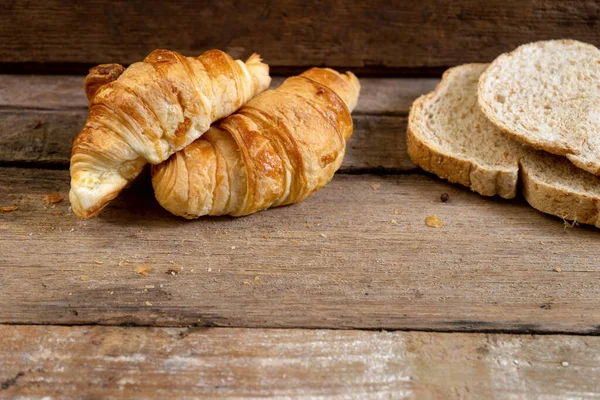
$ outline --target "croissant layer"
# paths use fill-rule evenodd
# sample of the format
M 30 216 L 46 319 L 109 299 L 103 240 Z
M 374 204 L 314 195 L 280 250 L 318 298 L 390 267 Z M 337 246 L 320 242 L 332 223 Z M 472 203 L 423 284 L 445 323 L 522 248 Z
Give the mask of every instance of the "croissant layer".
M 94 216 L 130 182 L 139 174 L 147 163 L 158 164 L 197 139 L 210 128 L 211 123 L 232 113 L 253 97 L 268 88 L 270 81 L 267 64 L 262 63 L 258 55 L 253 55 L 245 62 L 234 60 L 224 52 L 217 50 L 208 51 L 198 57 L 185 57 L 177 52 L 166 50 L 155 50 L 143 62 L 135 63 L 126 69 L 117 64 L 106 64 L 93 68 L 85 79 L 85 89 L 89 102 L 89 115 L 83 130 L 74 141 L 71 160 L 71 187 L 70 198 L 73 210 L 78 215 L 85 218 Z
M 346 142 L 351 136 L 353 127 L 350 113 L 357 103 L 360 87 L 358 80 L 352 73 L 342 74 L 330 69 L 313 68 L 298 76 L 289 78 L 277 89 L 264 92 L 247 103 L 237 112 L 211 128 L 205 135 L 152 169 L 153 182 L 156 198 L 163 207 L 175 214 L 188 218 L 196 218 L 203 215 L 222 215 L 243 216 L 271 207 L 300 202 L 328 183 L 343 161 Z

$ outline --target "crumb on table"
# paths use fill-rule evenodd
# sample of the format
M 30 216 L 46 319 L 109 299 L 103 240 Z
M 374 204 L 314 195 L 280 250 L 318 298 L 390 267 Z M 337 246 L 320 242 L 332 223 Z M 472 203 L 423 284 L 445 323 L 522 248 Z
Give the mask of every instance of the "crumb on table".
M 12 206 L 0 206 L 0 213 L 5 213 L 14 211 L 18 209 L 18 207 L 14 205 L 10 205 Z
M 432 216 L 428 216 L 425 220 L 426 225 L 429 227 L 435 228 L 439 228 L 443 226 L 443 222 L 435 215 L 430 215 Z
M 44 198 L 45 202 L 49 204 L 57 204 L 63 201 L 64 200 L 60 194 L 58 193 L 48 193 L 50 194 L 46 194 Z
M 150 272 L 153 268 L 151 266 L 145 265 L 139 265 L 134 268 L 135 272 L 146 277 L 149 276 L 149 270 Z

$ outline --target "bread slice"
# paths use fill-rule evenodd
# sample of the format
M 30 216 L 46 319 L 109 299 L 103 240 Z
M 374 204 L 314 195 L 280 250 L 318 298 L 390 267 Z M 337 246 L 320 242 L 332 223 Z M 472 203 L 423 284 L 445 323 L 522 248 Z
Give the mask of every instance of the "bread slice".
M 479 78 L 488 64 L 467 64 L 447 70 L 441 82 L 432 93 L 422 96 L 414 102 L 410 112 L 407 136 L 409 154 L 414 163 L 426 170 L 452 182 L 459 183 L 483 195 L 489 196 L 498 195 L 505 198 L 512 198 L 516 195 L 519 179 L 526 200 L 536 209 L 562 218 L 600 227 L 600 178 L 575 167 L 563 157 L 553 155 L 527 147 L 511 139 L 487 119 L 478 106 L 477 91 Z
M 600 50 L 591 45 L 571 40 L 553 40 L 526 44 L 509 53 L 499 56 L 481 76 L 478 89 L 480 106 L 488 118 L 497 126 L 516 139 L 533 147 L 566 157 L 577 166 L 596 175 L 600 175 Z

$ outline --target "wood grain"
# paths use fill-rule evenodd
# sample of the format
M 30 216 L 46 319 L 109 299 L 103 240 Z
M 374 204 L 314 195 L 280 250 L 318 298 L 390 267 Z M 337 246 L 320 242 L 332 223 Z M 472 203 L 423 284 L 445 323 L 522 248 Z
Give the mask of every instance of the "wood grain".
M 220 48 L 239 58 L 258 51 L 271 66 L 332 66 L 390 68 L 417 67 L 445 67 L 467 62 L 486 62 L 522 43 L 543 39 L 566 37 L 599 44 L 600 31 L 598 3 L 592 0 L 508 0 L 451 2 L 434 0 L 314 1 L 288 0 L 273 2 L 254 0 L 239 2 L 231 0 L 214 2 L 172 1 L 116 1 L 92 0 L 76 4 L 66 0 L 51 0 L 34 3 L 24 0 L 3 1 L 0 10 L 6 17 L 0 27 L 0 59 L 5 63 L 59 63 L 53 70 L 71 70 L 74 63 L 94 64 L 111 62 L 130 63 L 141 60 L 154 48 L 170 48 L 192 56 L 210 48 Z M 44 64 L 37 64 L 39 72 L 44 70 Z
M 0 165 L 34 166 L 68 168 L 73 140 L 83 126 L 87 117 L 87 110 L 0 110 Z M 358 115 L 353 117 L 355 128 L 354 134 L 347 146 L 347 151 L 341 170 L 348 172 L 357 172 L 367 170 L 411 171 L 416 168 L 407 154 L 406 141 L 406 117 L 394 116 L 376 116 Z
M 0 75 L 0 165 L 34 166 L 67 168 L 70 157 L 72 141 L 81 129 L 87 117 L 86 100 L 82 88 L 82 77 L 72 76 L 24 76 Z M 413 100 L 421 94 L 430 90 L 437 84 L 438 79 L 414 78 L 366 78 L 361 80 L 362 88 L 359 103 L 354 113 L 355 133 L 349 143 L 342 170 L 346 172 L 373 171 L 412 171 L 415 167 L 408 157 L 406 149 L 406 116 Z M 277 76 L 273 81 L 273 87 L 277 86 L 285 79 Z
M 35 398 L 54 396 L 62 398 L 123 398 L 188 399 L 201 397 L 220 398 L 289 398 L 443 398 L 447 399 L 490 398 L 598 398 L 600 366 L 600 337 L 457 334 L 414 332 L 376 332 L 309 330 L 280 330 L 92 327 L 0 326 L 0 356 L 2 360 L 0 396 Z
M 84 76 L 28 75 L 0 75 L 0 108 L 53 109 L 82 109 L 87 108 L 87 101 L 83 88 Z M 440 79 L 433 78 L 361 78 L 361 95 L 354 114 L 386 115 L 407 115 L 410 106 L 417 97 L 434 89 Z M 279 86 L 285 78 L 281 77 L 273 77 L 271 88 Z
M 55 191 L 67 198 L 69 180 L 67 171 L 4 168 L 0 170 L 0 198 L 3 204 L 19 206 L 17 211 L 0 214 L 0 323 L 191 325 L 233 327 L 342 328 L 599 333 L 600 321 L 597 251 L 599 232 L 592 228 L 565 228 L 562 220 L 538 213 L 522 202 L 485 199 L 462 188 L 422 175 L 373 176 L 369 175 L 340 175 L 312 198 L 300 204 L 270 210 L 243 218 L 206 218 L 189 222 L 172 216 L 157 206 L 145 179 L 117 198 L 97 219 L 81 220 L 69 212 L 67 200 L 53 207 L 44 203 L 44 196 Z M 425 226 L 425 217 L 436 214 L 445 224 L 439 230 Z M 147 277 L 134 272 L 140 264 L 153 267 Z M 450 202 L 440 203 L 440 193 L 449 193 Z

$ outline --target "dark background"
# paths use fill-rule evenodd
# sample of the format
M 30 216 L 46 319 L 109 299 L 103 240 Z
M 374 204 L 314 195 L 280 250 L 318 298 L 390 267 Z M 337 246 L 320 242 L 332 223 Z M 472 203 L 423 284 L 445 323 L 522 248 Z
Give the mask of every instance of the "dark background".
M 21 73 L 84 73 L 95 64 L 113 62 L 127 64 L 141 60 L 154 48 L 166 48 L 179 51 L 186 55 L 197 55 L 210 48 L 220 48 L 235 57 L 246 57 L 254 52 L 259 52 L 277 75 L 291 73 L 309 66 L 328 66 L 352 69 L 365 75 L 439 75 L 444 68 L 466 62 L 486 62 L 524 42 L 565 37 L 598 44 L 600 36 L 599 3 L 595 1 L 505 0 L 501 1 L 361 0 L 302 1 L 298 0 L 266 1 L 253 0 L 239 1 L 82 1 L 52 0 L 38 1 L 10 0 L 0 2 L 0 72 Z

